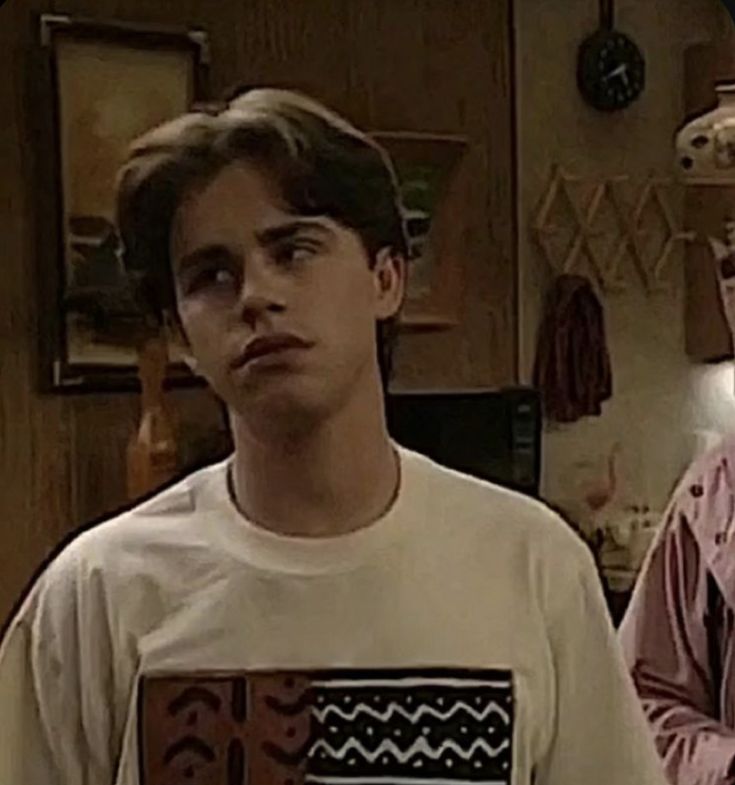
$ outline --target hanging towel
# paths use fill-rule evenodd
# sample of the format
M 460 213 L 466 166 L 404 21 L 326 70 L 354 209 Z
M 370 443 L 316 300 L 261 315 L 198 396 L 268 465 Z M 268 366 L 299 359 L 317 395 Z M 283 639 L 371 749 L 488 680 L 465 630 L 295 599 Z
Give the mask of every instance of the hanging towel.
M 566 423 L 573 422 L 585 416 L 598 416 L 601 412 L 601 404 L 612 396 L 612 374 L 606 339 L 603 309 L 588 279 L 577 275 L 561 275 L 555 279 L 548 296 L 544 315 L 540 327 L 534 373 L 534 384 L 540 392 L 545 416 L 549 420 Z

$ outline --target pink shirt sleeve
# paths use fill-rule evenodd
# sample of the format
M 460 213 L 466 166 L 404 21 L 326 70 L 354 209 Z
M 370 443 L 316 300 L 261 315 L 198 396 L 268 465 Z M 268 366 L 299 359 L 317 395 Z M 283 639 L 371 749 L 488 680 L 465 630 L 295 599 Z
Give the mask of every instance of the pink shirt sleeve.
M 620 631 L 624 655 L 651 726 L 670 781 L 675 785 L 732 785 L 735 781 L 735 731 L 718 722 L 719 689 L 711 668 L 713 651 L 708 630 L 717 615 L 714 600 L 719 593 L 693 532 L 692 509 L 707 509 L 706 505 L 693 508 L 687 497 L 692 491 L 685 483 L 672 501 L 661 532 L 644 567 Z

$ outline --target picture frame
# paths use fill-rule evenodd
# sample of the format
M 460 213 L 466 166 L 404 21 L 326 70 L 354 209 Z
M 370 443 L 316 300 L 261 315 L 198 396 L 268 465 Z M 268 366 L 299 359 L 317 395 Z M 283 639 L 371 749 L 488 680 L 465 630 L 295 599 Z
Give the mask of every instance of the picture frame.
M 114 182 L 129 143 L 146 131 L 185 112 L 207 99 L 210 52 L 208 34 L 201 29 L 177 29 L 57 15 L 39 16 L 39 46 L 28 84 L 30 131 L 36 189 L 37 270 L 39 309 L 39 387 L 46 392 L 138 391 L 137 348 L 144 323 L 119 259 L 119 240 L 114 224 Z M 203 381 L 189 370 L 175 346 L 171 346 L 165 386 L 200 386 Z
M 399 181 L 409 239 L 408 280 L 406 299 L 400 322 L 402 329 L 446 329 L 457 325 L 461 317 L 461 301 L 464 282 L 464 195 L 459 176 L 460 166 L 467 149 L 467 140 L 464 136 L 413 132 L 395 132 L 375 131 L 369 135 L 386 150 L 394 165 Z

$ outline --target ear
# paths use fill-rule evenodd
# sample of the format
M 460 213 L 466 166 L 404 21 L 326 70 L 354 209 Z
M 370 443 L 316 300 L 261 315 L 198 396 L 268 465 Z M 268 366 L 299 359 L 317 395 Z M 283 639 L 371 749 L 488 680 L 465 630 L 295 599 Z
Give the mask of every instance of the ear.
M 188 339 L 178 316 L 171 316 L 167 314 L 165 318 L 164 327 L 164 334 L 171 349 L 175 349 L 176 353 L 183 361 L 194 375 L 197 375 L 197 363 L 192 353 Z
M 407 268 L 405 258 L 388 247 L 382 249 L 377 253 L 373 271 L 375 290 L 375 314 L 376 320 L 383 320 L 393 317 L 400 311 L 405 297 Z

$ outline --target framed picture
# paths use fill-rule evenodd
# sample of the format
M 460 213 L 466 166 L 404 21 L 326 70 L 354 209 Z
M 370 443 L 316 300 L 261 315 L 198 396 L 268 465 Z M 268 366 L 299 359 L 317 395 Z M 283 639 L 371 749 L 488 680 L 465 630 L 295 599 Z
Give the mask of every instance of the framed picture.
M 440 328 L 454 326 L 459 322 L 463 281 L 463 229 L 464 215 L 462 189 L 458 187 L 459 164 L 466 150 L 466 141 L 463 137 L 406 132 L 375 132 L 370 135 L 388 152 L 395 166 L 406 213 L 406 222 L 409 239 L 409 269 L 407 299 L 400 323 L 407 328 Z
M 208 35 L 200 30 L 175 30 L 45 15 L 40 18 L 40 44 L 34 85 L 28 87 L 34 103 L 34 152 L 37 159 L 41 366 L 41 387 L 53 391 L 137 389 L 137 349 L 143 321 L 133 298 L 119 258 L 119 241 L 114 224 L 114 182 L 130 143 L 146 131 L 189 110 L 194 103 L 205 99 L 209 57 Z M 191 374 L 172 347 L 167 385 L 202 383 Z

